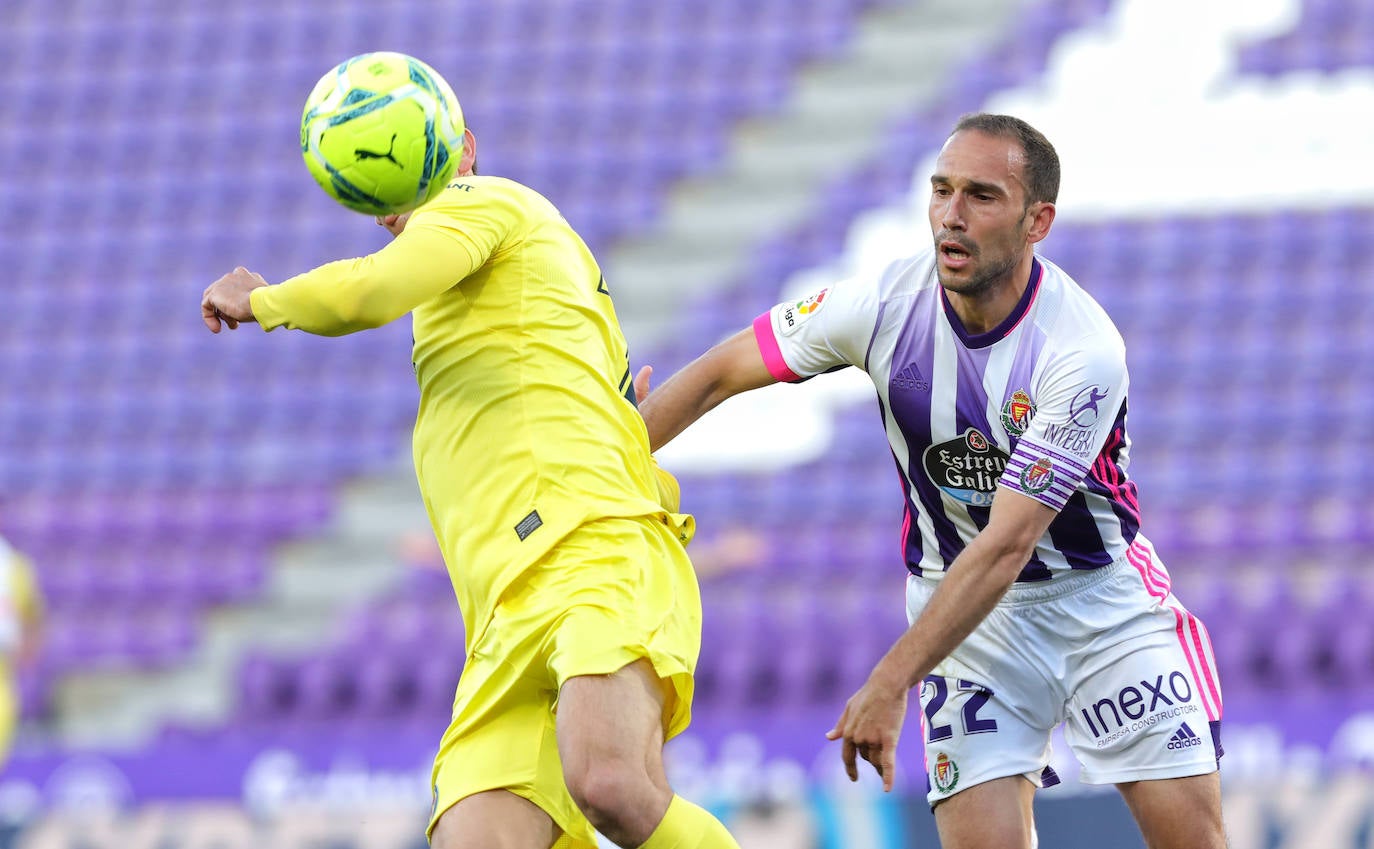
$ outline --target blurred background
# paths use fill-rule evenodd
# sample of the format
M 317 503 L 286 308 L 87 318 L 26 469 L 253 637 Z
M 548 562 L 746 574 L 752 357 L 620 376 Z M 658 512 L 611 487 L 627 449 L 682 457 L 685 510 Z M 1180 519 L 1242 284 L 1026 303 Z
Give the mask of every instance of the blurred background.
M 659 380 L 772 305 L 926 244 L 926 176 L 950 125 L 964 111 L 1012 111 L 1046 132 L 1065 161 L 1059 220 L 1043 249 L 1111 312 L 1130 346 L 1132 459 L 1148 534 L 1173 574 L 1176 593 L 1209 624 L 1226 693 L 1224 787 L 1234 849 L 1374 846 L 1374 497 L 1374 332 L 1374 5 L 1365 0 L 479 0 L 5 0 L 0 10 L 0 251 L 5 327 L 0 334 L 0 533 L 32 561 L 48 609 L 40 650 L 17 670 L 23 715 L 0 781 L 0 842 L 22 847 L 298 847 L 419 849 L 430 802 L 428 772 L 463 661 L 463 624 L 420 508 L 406 447 L 416 403 L 407 321 L 341 341 L 254 330 L 212 338 L 197 317 L 201 289 L 239 263 L 275 280 L 385 243 L 378 226 L 335 205 L 310 181 L 296 146 L 300 108 L 315 79 L 344 57 L 379 48 L 416 54 L 449 78 L 480 142 L 481 170 L 526 182 L 554 200 L 602 260 L 637 364 L 654 364 Z M 824 733 L 904 624 L 900 486 L 863 376 L 838 374 L 733 400 L 663 452 L 697 518 L 706 621 L 694 726 L 668 749 L 678 789 L 724 816 L 747 849 L 936 846 L 912 715 L 897 790 L 886 797 L 871 777 L 850 786 Z M 1081 786 L 1062 744 L 1053 764 L 1067 782 L 1039 796 L 1042 847 L 1140 847 L 1115 791 Z

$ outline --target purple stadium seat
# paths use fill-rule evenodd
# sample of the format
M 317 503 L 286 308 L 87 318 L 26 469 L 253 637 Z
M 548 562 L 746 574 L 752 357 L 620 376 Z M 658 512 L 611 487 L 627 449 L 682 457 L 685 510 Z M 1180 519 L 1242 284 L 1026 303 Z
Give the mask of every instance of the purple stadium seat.
M 270 545 L 323 526 L 340 480 L 390 466 L 417 403 L 403 325 L 336 343 L 280 334 L 234 338 L 234 356 L 189 324 L 152 320 L 184 309 L 212 276 L 242 261 L 282 275 L 364 248 L 377 235 L 318 195 L 292 148 L 300 99 L 331 62 L 383 42 L 425 57 L 452 79 L 494 172 L 524 178 L 556 202 L 596 251 L 653 223 L 671 179 L 709 172 L 722 158 L 731 119 L 775 109 L 800 64 L 841 50 L 867 0 L 534 0 L 484 5 L 466 0 L 439 18 L 348 0 L 331 12 L 339 27 L 318 25 L 321 2 L 214 6 L 146 0 L 119 23 L 84 4 L 81 27 L 65 24 L 76 5 L 62 3 L 11 39 L 16 60 L 1 72 L 9 120 L 0 151 L 22 165 L 13 194 L 42 200 L 29 215 L 8 214 L 0 258 L 13 272 L 6 333 L 0 344 L 0 469 L 4 530 L 36 552 L 55 613 L 41 676 L 26 686 L 41 694 L 59 670 L 175 662 L 194 646 L 201 610 L 261 593 Z M 1371 440 L 1360 423 L 1373 419 L 1369 298 L 1352 298 L 1341 314 L 1308 321 L 1286 309 L 1296 298 L 1333 298 L 1374 272 L 1374 209 L 1351 208 L 1064 224 L 1045 251 L 1101 297 L 1131 345 L 1133 435 L 1150 536 L 1183 552 L 1165 557 L 1178 570 L 1289 557 L 1315 547 L 1374 544 L 1374 523 L 1356 507 L 1341 515 L 1319 500 L 1364 504 L 1369 476 L 1349 456 Z M 699 691 L 703 706 L 729 708 L 845 698 L 903 626 L 899 488 L 870 403 L 839 417 L 836 442 L 822 462 L 775 474 L 683 475 L 684 498 L 706 529 L 745 518 L 772 537 L 759 568 L 708 580 Z M 1058 34 L 1105 12 L 1107 0 L 1044 1 L 1027 9 L 1016 40 L 971 61 L 940 104 L 894 123 L 873 159 L 828 179 L 824 210 L 752 248 L 750 268 L 738 284 L 682 307 L 678 331 L 649 361 L 679 365 L 774 299 L 789 273 L 834 258 L 854 217 L 910 191 L 913 162 L 938 147 L 951 118 L 997 89 L 1036 76 Z M 304 659 L 247 658 L 240 672 L 243 718 L 302 721 L 446 715 L 462 663 L 462 626 L 444 572 L 429 573 L 422 588 L 380 601 L 340 643 Z M 1309 612 L 1279 593 L 1261 613 L 1219 606 L 1208 617 L 1229 689 L 1254 692 L 1311 667 L 1305 685 L 1320 689 L 1374 686 L 1374 645 L 1363 619 L 1331 606 Z M 1243 47 L 1245 73 L 1374 67 L 1374 5 L 1356 0 L 1305 0 L 1297 31 Z M 73 188 L 65 164 L 101 160 L 101 175 Z M 256 543 L 233 551 L 205 551 L 202 541 L 216 534 Z M 1272 639 L 1273 617 L 1296 623 L 1285 640 Z M 258 68 L 271 67 L 275 85 L 262 88 Z M 166 57 L 154 71 L 139 59 Z

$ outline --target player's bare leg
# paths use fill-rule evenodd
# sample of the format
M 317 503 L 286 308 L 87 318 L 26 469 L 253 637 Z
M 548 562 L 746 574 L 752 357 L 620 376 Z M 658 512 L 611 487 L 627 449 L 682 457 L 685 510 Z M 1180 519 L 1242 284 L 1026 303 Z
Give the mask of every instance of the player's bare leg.
M 1117 785 L 1141 830 L 1149 849 L 1226 849 L 1226 840 L 1224 831 L 1219 772 L 1206 775 L 1125 783 Z
M 548 849 L 562 833 L 545 811 L 531 802 L 506 790 L 490 790 L 464 798 L 448 809 L 436 823 L 431 836 L 431 849 Z
M 660 682 L 647 661 L 640 660 L 610 675 L 573 677 L 564 684 L 558 700 L 557 735 L 566 784 L 574 800 L 596 829 L 621 846 L 637 847 L 647 840 L 665 813 L 673 796 L 662 762 L 664 696 Z
M 1035 842 L 1033 818 L 1033 798 L 1036 786 L 1021 775 L 992 780 L 961 791 L 936 805 L 934 812 L 942 849 L 1033 849 Z
M 648 849 L 739 849 L 738 845 L 715 816 L 674 794 L 667 780 L 662 761 L 664 692 L 662 683 L 647 660 L 639 660 L 610 675 L 571 677 L 560 692 L 557 722 L 558 746 L 570 795 L 597 830 L 621 846 Z

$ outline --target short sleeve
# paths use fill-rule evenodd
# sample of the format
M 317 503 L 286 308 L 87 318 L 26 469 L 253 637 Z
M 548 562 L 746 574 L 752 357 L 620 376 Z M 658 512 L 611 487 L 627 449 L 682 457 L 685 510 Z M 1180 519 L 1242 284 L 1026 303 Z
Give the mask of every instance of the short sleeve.
M 1020 438 L 998 485 L 1025 494 L 1059 511 L 1085 479 L 1114 429 L 1124 428 L 1123 414 L 1128 382 L 1124 348 L 1119 340 L 1097 335 L 1086 338 L 1073 348 L 1051 358 L 1036 383 L 1034 413 L 1025 433 Z
M 772 376 L 781 381 L 794 382 L 847 365 L 861 366 L 877 321 L 879 300 L 877 286 L 860 278 L 845 281 L 801 299 L 782 302 L 756 318 L 753 327 L 759 349 Z

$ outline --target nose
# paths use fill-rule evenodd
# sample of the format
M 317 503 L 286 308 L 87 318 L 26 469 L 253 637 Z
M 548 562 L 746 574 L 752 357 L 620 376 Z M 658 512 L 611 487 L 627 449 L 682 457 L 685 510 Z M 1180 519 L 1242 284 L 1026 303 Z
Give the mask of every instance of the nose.
M 962 192 L 953 192 L 943 200 L 940 210 L 940 223 L 944 229 L 952 231 L 962 231 L 967 228 L 963 216 L 963 209 L 964 205 Z

